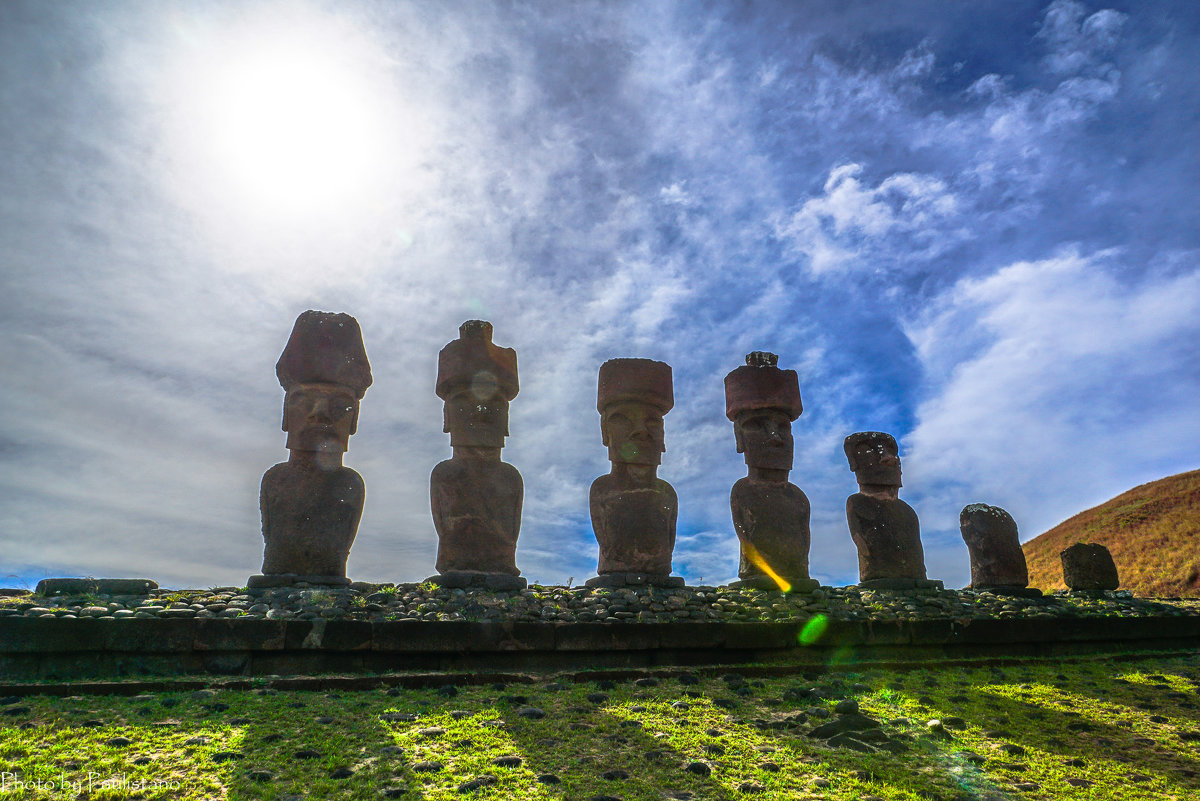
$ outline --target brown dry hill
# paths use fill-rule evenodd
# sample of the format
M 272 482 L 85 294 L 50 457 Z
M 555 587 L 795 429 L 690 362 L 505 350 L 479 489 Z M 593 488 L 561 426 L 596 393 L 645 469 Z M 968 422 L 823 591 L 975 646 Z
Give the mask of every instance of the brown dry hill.
M 1076 515 L 1023 545 L 1029 568 L 1030 585 L 1044 590 L 1064 589 L 1059 552 L 1077 542 L 1090 542 L 1105 545 L 1110 551 L 1117 566 L 1122 588 L 1132 590 L 1137 596 L 1156 597 L 1200 596 L 1200 469 L 1168 477 L 1136 487 L 1100 505 Z

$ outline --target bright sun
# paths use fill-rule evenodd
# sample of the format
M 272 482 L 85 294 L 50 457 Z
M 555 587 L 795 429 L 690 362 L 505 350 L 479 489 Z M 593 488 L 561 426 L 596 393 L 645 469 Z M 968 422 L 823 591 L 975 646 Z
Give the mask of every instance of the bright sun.
M 378 187 L 389 155 L 390 92 L 377 58 L 373 62 L 371 50 L 343 31 L 311 25 L 281 31 L 279 26 L 251 26 L 197 49 L 182 69 L 180 98 L 187 111 L 180 136 L 189 166 L 188 177 L 209 203 L 221 206 L 228 214 L 248 217 L 258 223 L 307 224 L 317 219 L 333 222 L 351 208 L 365 206 Z

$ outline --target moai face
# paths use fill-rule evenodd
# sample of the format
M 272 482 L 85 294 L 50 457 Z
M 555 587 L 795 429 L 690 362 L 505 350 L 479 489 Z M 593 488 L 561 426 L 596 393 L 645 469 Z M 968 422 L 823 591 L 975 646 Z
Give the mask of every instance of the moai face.
M 457 447 L 471 447 L 502 448 L 509 433 L 508 427 L 509 403 L 503 396 L 495 392 L 480 397 L 480 393 L 469 387 L 456 391 L 444 401 L 444 432 L 451 434 L 451 445 Z
M 895 440 L 889 435 L 868 432 L 864 435 L 852 435 L 846 444 L 846 453 L 850 468 L 855 474 L 859 485 L 901 486 L 901 465 Z
M 603 441 L 609 450 L 610 462 L 644 465 L 657 465 L 661 463 L 661 455 L 665 450 L 665 439 L 663 413 L 654 405 L 633 401 L 622 401 L 608 405 L 602 413 L 602 429 Z
M 794 444 L 790 415 L 781 409 L 767 408 L 748 411 L 738 414 L 734 422 L 737 451 L 744 454 L 746 464 L 752 468 L 790 470 L 793 464 Z
M 333 453 L 347 451 L 349 438 L 356 430 L 359 408 L 359 402 L 353 390 L 339 384 L 320 382 L 293 384 L 286 391 L 282 429 L 288 433 L 286 447 L 291 450 Z

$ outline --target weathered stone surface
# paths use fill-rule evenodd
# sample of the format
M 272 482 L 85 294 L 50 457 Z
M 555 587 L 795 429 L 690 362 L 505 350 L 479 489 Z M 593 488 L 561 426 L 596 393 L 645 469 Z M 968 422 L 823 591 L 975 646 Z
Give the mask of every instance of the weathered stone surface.
M 808 576 L 810 504 L 805 494 L 787 479 L 793 462 L 794 442 L 790 425 L 801 413 L 802 407 L 796 371 L 778 369 L 776 354 L 755 351 L 746 357 L 746 365 L 734 369 L 725 377 L 726 415 L 734 424 L 737 451 L 744 454 L 749 474 L 735 483 L 730 496 L 731 513 L 740 544 L 739 586 L 808 592 L 820 585 Z
M 895 439 L 884 432 L 860 432 L 846 437 L 844 448 L 851 470 L 855 473 L 860 491 L 847 499 L 847 519 L 852 538 L 858 550 L 860 586 L 888 588 L 897 580 L 913 581 L 917 587 L 924 586 L 927 579 L 917 515 L 910 506 L 897 497 L 901 483 L 901 464 Z M 883 585 L 869 582 L 885 580 Z
M 346 561 L 359 524 L 365 493 L 363 480 L 355 471 L 342 465 L 342 459 L 357 425 L 360 401 L 372 379 L 358 323 L 351 315 L 308 311 L 299 316 L 275 371 L 285 391 L 283 426 L 291 459 L 268 470 L 261 481 L 260 504 L 265 551 L 262 577 L 253 577 L 258 586 L 271 586 L 269 576 L 303 577 L 275 580 L 287 583 L 333 577 L 337 584 L 345 583 Z
M 960 512 L 960 531 L 969 551 L 972 578 L 970 589 L 991 591 L 1032 596 L 1040 595 L 1040 591 L 1028 590 L 1028 573 L 1026 561 L 1019 539 L 1016 523 L 1008 512 L 1001 508 L 984 504 L 970 504 Z
M 444 431 L 450 434 L 453 457 L 435 466 L 430 479 L 431 506 L 439 542 L 436 566 L 440 574 L 429 579 L 446 587 L 487 586 L 506 589 L 526 586 L 514 561 L 523 504 L 523 482 L 517 468 L 501 461 L 500 454 L 508 432 L 508 408 L 519 389 L 515 350 L 493 345 L 491 323 L 473 320 L 462 323 L 459 338 L 447 344 L 439 355 L 439 368 L 435 391 L 444 402 Z
M 670 585 L 671 561 L 674 546 L 678 503 L 674 488 L 655 474 L 665 448 L 663 417 L 673 406 L 671 368 L 664 363 L 646 359 L 619 359 L 607 360 L 600 368 L 597 407 L 600 413 L 603 442 L 608 447 L 612 471 L 594 480 L 590 492 L 590 511 L 593 528 L 600 547 L 598 570 L 600 580 L 611 574 L 655 577 L 642 583 Z
M 1064 581 L 1071 590 L 1116 590 L 1119 586 L 1118 572 L 1110 553 L 1104 545 L 1078 543 L 1069 547 L 1060 553 Z
M 157 589 L 159 585 L 151 579 L 104 579 L 82 578 L 48 578 L 40 580 L 35 590 L 36 594 L 43 595 L 78 594 L 82 595 L 95 594 L 132 595 L 144 594 L 153 589 Z

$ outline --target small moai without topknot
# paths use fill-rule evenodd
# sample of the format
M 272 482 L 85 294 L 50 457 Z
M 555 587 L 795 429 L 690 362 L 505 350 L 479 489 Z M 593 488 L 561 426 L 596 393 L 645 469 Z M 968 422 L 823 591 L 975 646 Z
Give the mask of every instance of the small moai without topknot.
M 914 510 L 898 497 L 901 481 L 901 464 L 895 439 L 889 434 L 881 432 L 860 432 L 848 436 L 844 442 L 844 450 L 851 470 L 855 473 L 860 491 L 847 499 L 847 517 L 850 533 L 858 551 L 861 588 L 897 590 L 932 588 L 942 589 L 942 581 L 927 580 L 918 518 Z
M 971 568 L 971 585 L 965 589 L 991 592 L 996 594 L 1029 597 L 1041 597 L 1041 590 L 1028 587 L 1028 572 L 1026 559 L 1020 544 L 1017 526 L 1010 514 L 1002 508 L 980 503 L 967 505 L 960 513 L 960 531 L 968 548 Z
M 1104 545 L 1092 543 L 1077 543 L 1060 552 L 1064 582 L 1071 591 L 1086 595 L 1100 596 L 1106 591 L 1116 590 L 1119 586 L 1119 578 L 1117 568 L 1109 550 Z
M 606 361 L 599 370 L 597 408 L 600 413 L 603 442 L 608 448 L 612 471 L 594 480 L 590 492 L 591 521 L 599 546 L 598 576 L 586 581 L 587 586 L 621 587 L 626 586 L 683 586 L 685 580 L 671 575 L 678 508 L 677 495 L 670 484 L 656 476 L 665 447 L 663 417 L 673 406 L 672 372 L 668 364 L 647 359 L 622 358 Z
M 730 497 L 731 514 L 740 545 L 739 580 L 731 586 L 811 593 L 820 583 L 809 577 L 810 504 L 806 495 L 787 479 L 795 457 L 792 424 L 803 412 L 796 371 L 778 369 L 776 353 L 752 352 L 746 356 L 746 363 L 725 376 L 726 416 L 733 422 L 737 451 L 744 454 L 748 475 L 734 483 Z
M 273 466 L 262 476 L 260 506 L 265 547 L 262 574 L 249 577 L 249 587 L 285 586 L 300 583 L 338 586 L 347 585 L 346 562 L 360 521 L 365 495 L 364 481 L 357 472 L 341 464 L 351 435 L 356 432 L 360 400 L 373 381 L 358 322 L 349 315 L 308 310 L 299 316 L 276 367 L 277 378 L 285 390 L 282 430 L 286 432 L 290 461 Z
M 501 452 L 508 434 L 509 404 L 519 391 L 516 354 L 514 350 L 492 344 L 492 325 L 487 321 L 473 320 L 462 323 L 459 338 L 447 344 L 440 352 L 435 392 L 444 402 L 444 432 L 449 433 L 453 456 L 435 467 L 430 476 L 431 507 L 439 543 L 436 566 L 439 573 L 427 580 L 445 587 L 485 587 L 497 590 L 517 590 L 527 586 L 514 561 L 520 527 L 524 485 L 519 470 L 501 460 Z

